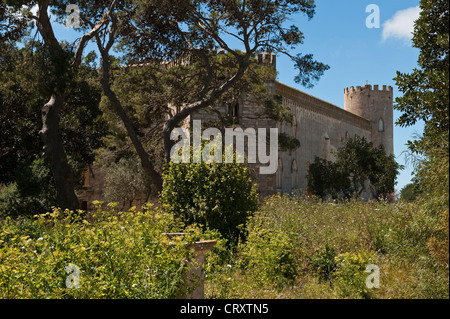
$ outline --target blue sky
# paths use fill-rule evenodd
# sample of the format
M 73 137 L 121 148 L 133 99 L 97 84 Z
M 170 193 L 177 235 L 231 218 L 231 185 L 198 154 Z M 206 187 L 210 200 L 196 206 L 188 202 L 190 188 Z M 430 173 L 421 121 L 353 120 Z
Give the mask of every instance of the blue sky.
M 305 43 L 290 53 L 312 53 L 315 59 L 330 66 L 318 83 L 311 89 L 304 88 L 294 82 L 296 72 L 289 58 L 281 55 L 277 56 L 278 81 L 301 90 L 343 108 L 344 97 L 343 92 L 345 87 L 369 84 L 388 85 L 394 87 L 394 99 L 400 95 L 393 79 L 396 75 L 396 71 L 405 72 L 410 72 L 416 67 L 419 51 L 411 46 L 411 33 L 414 19 L 417 18 L 420 0 L 346 0 L 342 1 L 326 0 L 318 0 L 316 4 L 316 13 L 313 19 L 309 20 L 304 15 L 296 15 L 288 22 L 298 26 L 305 36 Z M 397 189 L 399 190 L 411 180 L 412 167 L 405 162 L 405 153 L 407 140 L 413 139 L 413 134 L 421 134 L 423 130 L 423 123 L 419 123 L 414 126 L 405 128 L 394 126 L 394 150 L 397 161 L 406 167 L 398 177 Z M 81 35 L 61 25 L 54 24 L 55 32 L 58 39 L 72 42 Z M 379 28 L 367 28 L 366 19 L 372 12 L 365 12 L 368 5 L 375 5 L 379 8 L 380 20 Z M 96 48 L 93 43 L 88 46 L 85 53 Z M 399 112 L 394 111 L 394 122 L 400 116 Z

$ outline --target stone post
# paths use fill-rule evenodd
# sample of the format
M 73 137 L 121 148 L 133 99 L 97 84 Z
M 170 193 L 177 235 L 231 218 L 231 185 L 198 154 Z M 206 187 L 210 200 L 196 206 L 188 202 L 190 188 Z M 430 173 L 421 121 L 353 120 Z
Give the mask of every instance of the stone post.
M 195 264 L 191 264 L 189 270 L 186 275 L 187 282 L 190 287 L 197 286 L 197 288 L 192 292 L 184 297 L 186 299 L 204 299 L 204 271 L 203 267 L 206 253 L 212 250 L 217 241 L 213 240 L 205 240 L 203 241 L 199 241 L 187 244 L 189 248 L 194 250 Z M 169 237 L 169 239 L 173 237 L 180 236 L 185 237 L 185 233 L 163 233 L 162 235 Z

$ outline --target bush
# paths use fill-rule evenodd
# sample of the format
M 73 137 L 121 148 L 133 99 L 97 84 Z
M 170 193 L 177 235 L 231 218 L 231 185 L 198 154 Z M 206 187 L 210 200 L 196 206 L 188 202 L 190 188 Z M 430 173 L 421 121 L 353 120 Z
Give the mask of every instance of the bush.
M 416 187 L 417 186 L 412 183 L 409 183 L 402 188 L 400 192 L 400 199 L 409 202 L 414 202 L 418 195 L 418 193 Z
M 51 206 L 56 203 L 56 195 L 53 187 L 53 183 L 49 167 L 44 158 L 37 158 L 31 162 L 21 162 L 15 176 L 15 181 L 1 188 L 0 193 L 0 217 L 4 217 L 8 216 L 15 217 L 21 215 L 29 215 L 43 213 Z
M 137 156 L 123 157 L 117 162 L 111 163 L 108 168 L 108 172 L 105 177 L 105 186 L 104 191 L 105 199 L 109 202 L 118 202 L 122 210 L 127 208 L 125 207 L 131 207 L 133 201 L 139 198 L 147 200 L 149 199 L 151 187 L 151 182 L 145 173 Z
M 308 188 L 316 195 L 323 198 L 329 195 L 335 198 L 343 196 L 347 198 L 359 198 L 364 191 L 371 191 L 373 198 L 385 198 L 394 192 L 395 181 L 399 170 L 403 167 L 397 163 L 393 155 L 387 155 L 384 149 L 375 147 L 363 137 L 348 140 L 343 142 L 343 146 L 336 151 L 336 159 L 334 163 L 330 161 L 316 157 L 314 161 L 310 166 L 307 176 L 308 184 Z M 367 180 L 370 182 L 370 187 L 366 189 Z
M 314 272 L 318 274 L 321 280 L 330 280 L 336 267 L 336 263 L 335 259 L 336 255 L 335 249 L 326 244 L 324 248 L 320 251 L 315 254 L 311 257 L 311 267 Z
M 160 196 L 161 205 L 166 212 L 180 218 L 187 225 L 198 223 L 209 229 L 217 229 L 228 242 L 230 246 L 236 246 L 240 238 L 244 236 L 243 230 L 250 214 L 257 209 L 258 201 L 258 194 L 255 186 L 252 182 L 248 169 L 241 164 L 233 163 L 227 164 L 223 163 L 181 163 L 177 164 L 170 162 L 165 166 L 163 177 L 163 189 Z
M 249 220 L 248 229 L 249 234 L 246 242 L 240 246 L 239 250 L 241 254 L 240 263 L 242 268 L 251 272 L 261 284 L 273 284 L 280 286 L 288 281 L 293 280 L 297 273 L 293 255 L 293 244 L 288 235 L 284 232 L 274 227 L 275 220 L 261 213 L 258 213 Z
M 336 282 L 341 291 L 344 296 L 360 296 L 366 298 L 370 298 L 371 294 L 370 290 L 366 285 L 366 278 L 370 275 L 366 271 L 366 267 L 371 264 L 374 264 L 376 256 L 375 252 L 363 251 L 356 253 L 344 253 L 337 256 L 336 259 L 337 268 L 335 273 L 336 275 Z

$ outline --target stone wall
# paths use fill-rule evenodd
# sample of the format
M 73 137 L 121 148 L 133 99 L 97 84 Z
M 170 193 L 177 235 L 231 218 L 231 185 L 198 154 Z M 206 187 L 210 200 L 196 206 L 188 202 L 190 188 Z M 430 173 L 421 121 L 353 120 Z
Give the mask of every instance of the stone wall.
M 273 128 L 277 127 L 279 131 L 296 138 L 300 141 L 300 147 L 293 151 L 279 152 L 279 165 L 277 173 L 268 175 L 259 175 L 259 164 L 249 164 L 258 184 L 262 197 L 280 192 L 285 193 L 297 190 L 301 192 L 305 191 L 307 186 L 306 176 L 309 164 L 313 162 L 316 156 L 330 160 L 334 160 L 333 152 L 342 145 L 342 140 L 357 136 L 364 137 L 370 141 L 372 137 L 372 124 L 370 120 L 347 111 L 339 107 L 276 81 L 266 85 L 272 93 L 282 96 L 283 105 L 289 106 L 294 117 L 292 123 L 279 123 L 269 118 L 256 116 L 261 112 L 260 106 L 243 97 L 239 102 L 239 120 L 237 126 L 243 129 L 250 128 Z M 191 120 L 202 120 L 202 124 L 217 120 L 217 114 L 209 111 L 201 111 L 191 116 Z M 217 109 L 223 116 L 228 110 L 220 105 Z
M 313 162 L 316 156 L 330 160 L 334 160 L 334 156 L 332 152 L 337 150 L 342 144 L 342 140 L 348 137 L 360 136 L 371 140 L 371 125 L 369 120 L 348 112 L 339 107 L 295 89 L 275 81 L 275 93 L 283 96 L 283 104 L 289 106 L 294 117 L 293 123 L 281 123 L 281 131 L 300 140 L 300 147 L 294 151 L 290 152 L 281 152 L 280 157 L 282 165 L 281 171 L 277 173 L 282 175 L 282 185 L 278 189 L 282 192 L 290 192 L 296 189 L 304 191 L 307 185 L 306 178 L 307 171 L 309 164 Z

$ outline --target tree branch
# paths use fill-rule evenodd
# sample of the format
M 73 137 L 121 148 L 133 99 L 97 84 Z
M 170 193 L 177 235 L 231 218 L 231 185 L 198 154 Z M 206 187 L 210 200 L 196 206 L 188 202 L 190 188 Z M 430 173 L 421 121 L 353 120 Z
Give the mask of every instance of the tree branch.
M 90 31 L 82 36 L 76 50 L 75 54 L 75 58 L 73 62 L 72 61 L 72 66 L 79 66 L 81 62 L 82 55 L 85 47 L 87 43 L 101 28 L 107 21 L 107 14 L 105 14 L 101 20 L 94 26 L 92 27 L 91 31 Z

